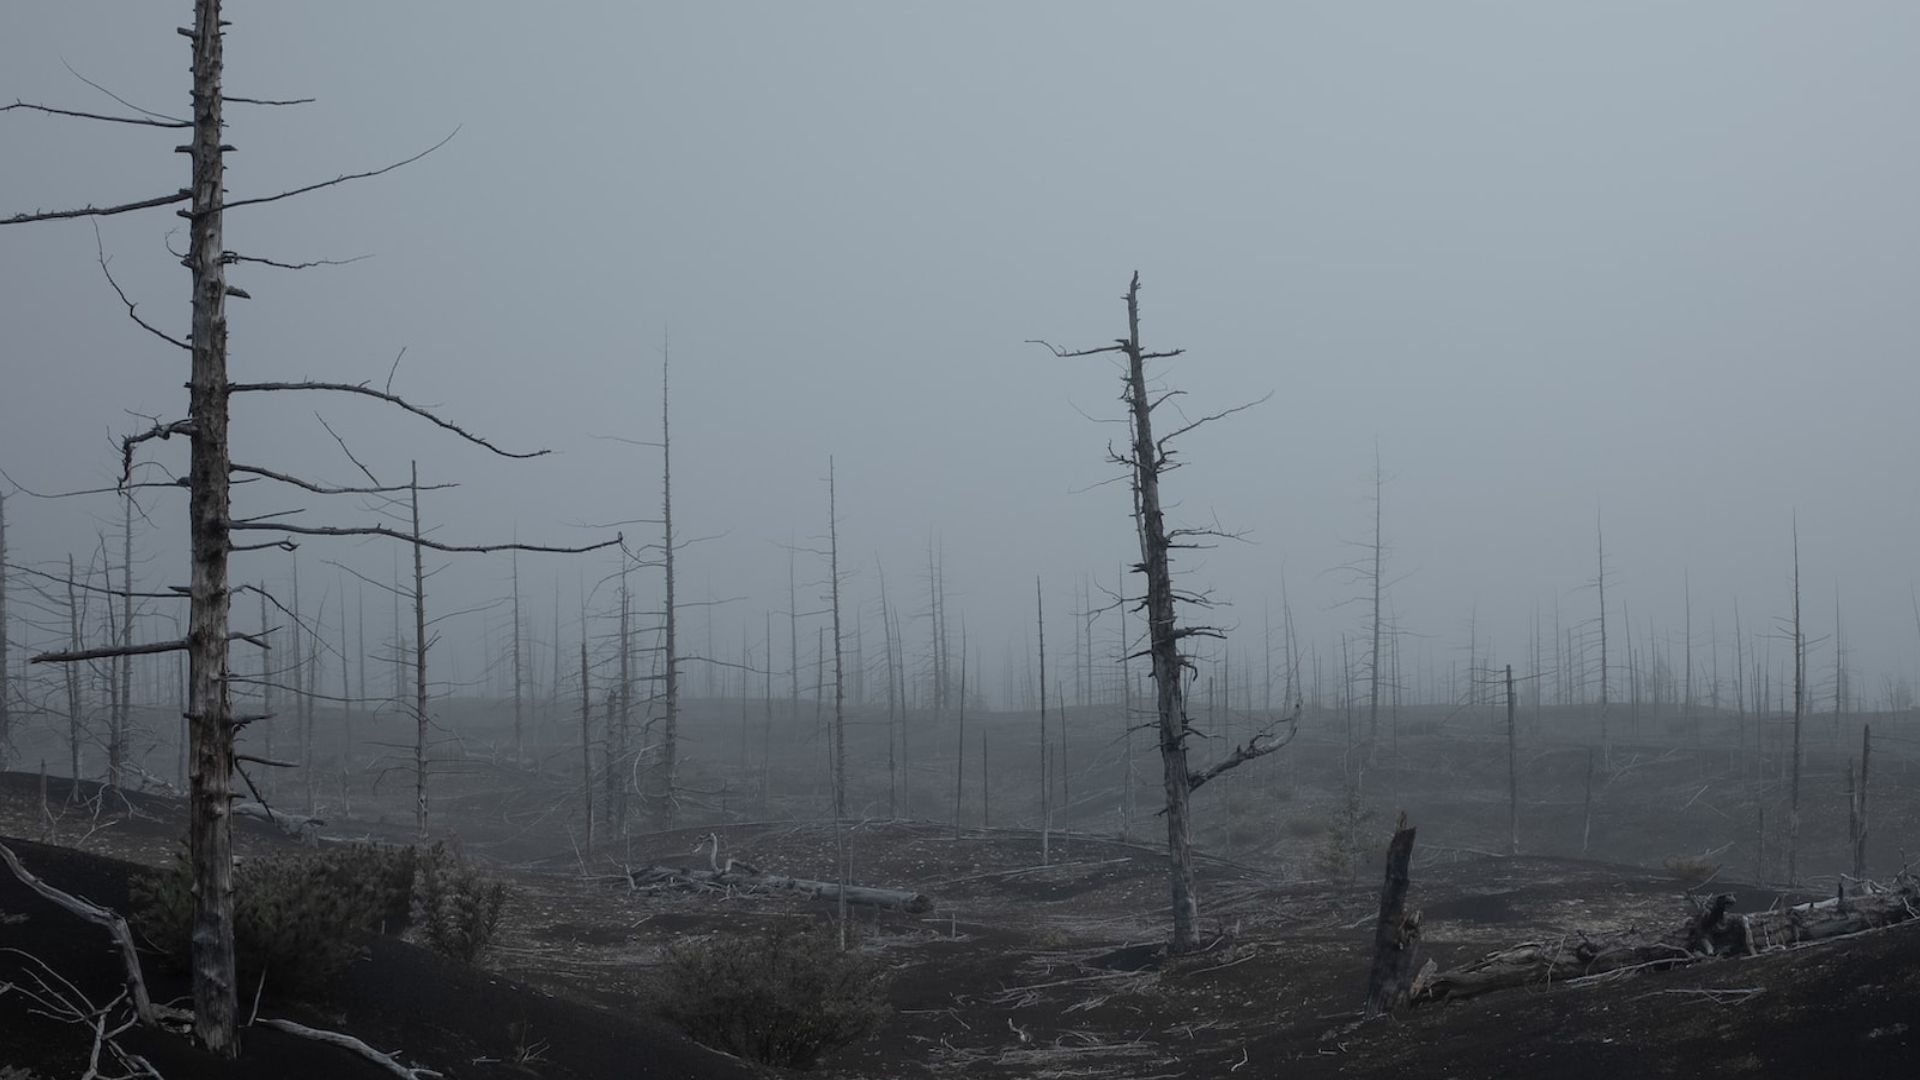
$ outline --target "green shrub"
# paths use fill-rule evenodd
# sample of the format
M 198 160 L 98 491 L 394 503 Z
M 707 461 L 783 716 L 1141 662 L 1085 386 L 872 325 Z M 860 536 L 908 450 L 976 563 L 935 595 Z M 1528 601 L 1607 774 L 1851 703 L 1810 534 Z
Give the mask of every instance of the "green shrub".
M 417 868 L 412 878 L 411 915 L 414 934 L 422 945 L 445 957 L 471 965 L 494 943 L 507 897 L 506 885 L 483 875 L 457 854 L 437 842 L 431 849 L 417 854 Z
M 875 1032 L 889 1015 L 886 974 L 877 959 L 854 951 L 840 952 L 832 929 L 819 923 L 800 928 L 786 927 L 754 934 L 731 935 L 679 943 L 668 948 L 663 963 L 661 1011 L 698 1042 L 749 1059 L 778 1066 L 804 1068 L 813 1065 L 822 1054 Z
M 413 850 L 355 846 L 314 852 L 268 856 L 241 861 L 234 870 L 234 931 L 236 962 L 241 987 L 253 987 L 265 973 L 277 991 L 309 993 L 345 970 L 361 953 L 365 937 L 403 922 L 414 863 Z M 160 952 L 164 962 L 184 971 L 189 963 L 193 905 L 190 869 L 183 854 L 170 869 L 136 877 L 132 886 L 135 925 Z

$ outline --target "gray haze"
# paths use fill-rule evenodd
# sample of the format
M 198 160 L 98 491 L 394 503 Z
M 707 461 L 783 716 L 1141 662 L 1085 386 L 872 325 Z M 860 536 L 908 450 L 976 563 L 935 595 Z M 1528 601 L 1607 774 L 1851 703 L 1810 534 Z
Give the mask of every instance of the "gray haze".
M 1123 333 L 1126 275 L 1143 272 L 1148 343 L 1190 350 L 1164 374 L 1197 415 L 1274 391 L 1271 402 L 1196 434 L 1168 488 L 1185 518 L 1246 530 L 1250 539 L 1185 564 L 1234 606 L 1235 650 L 1253 656 L 1285 570 L 1301 632 L 1325 653 L 1366 623 L 1337 567 L 1369 533 L 1374 445 L 1387 471 L 1385 522 L 1408 670 L 1462 659 L 1470 617 L 1498 660 L 1529 667 L 1531 616 L 1592 619 L 1596 514 L 1634 636 L 1680 634 L 1682 574 L 1691 574 L 1700 676 L 1712 626 L 1728 678 L 1734 600 L 1752 634 L 1789 610 L 1790 522 L 1798 510 L 1811 635 L 1829 635 L 1838 594 L 1858 693 L 1874 701 L 1920 659 L 1909 595 L 1919 514 L 1914 483 L 1920 150 L 1912 135 L 1920 9 L 1904 4 L 512 4 L 243 3 L 226 46 L 232 94 L 320 99 L 301 110 L 231 109 L 230 192 L 255 195 L 393 161 L 462 129 L 443 150 L 394 175 L 228 216 L 229 247 L 279 259 L 376 257 L 301 273 L 241 267 L 234 276 L 255 298 L 230 304 L 234 377 L 375 380 L 407 348 L 394 388 L 510 445 L 555 449 L 535 462 L 499 462 L 390 410 L 318 398 L 236 402 L 235 459 L 349 483 L 356 473 L 313 417 L 317 407 L 384 479 L 418 456 L 424 476 L 464 485 L 427 502 L 445 540 L 590 540 L 584 522 L 656 516 L 658 457 L 592 435 L 656 438 L 661 342 L 673 342 L 678 506 L 684 536 L 721 535 L 684 557 L 686 597 L 743 597 L 713 615 L 726 652 L 786 599 L 784 541 L 825 532 L 827 458 L 838 461 L 844 555 L 875 655 L 876 556 L 916 612 L 928 538 L 943 540 L 955 622 L 964 613 L 998 696 L 1007 648 L 1024 649 L 1036 573 L 1062 623 L 1082 573 L 1110 582 L 1134 548 L 1125 493 L 1102 458 L 1119 387 L 1105 360 L 1057 361 L 1025 339 L 1094 346 Z M 185 360 L 129 323 L 100 273 L 88 223 L 0 230 L 0 468 L 41 490 L 100 485 L 115 472 L 112 437 L 184 409 Z M 0 99 L 117 111 L 62 64 L 153 110 L 186 109 L 185 4 L 68 2 L 0 8 Z M 178 134 L 12 113 L 0 116 L 0 212 L 156 196 L 186 182 Z M 100 222 L 115 273 L 149 319 L 183 333 L 188 278 L 163 249 L 179 219 L 161 210 Z M 41 566 L 90 549 L 114 505 L 8 500 L 13 559 Z M 612 559 L 522 561 L 543 636 L 556 577 L 568 612 Z M 157 493 L 142 583 L 184 582 L 181 497 Z M 384 578 L 399 553 L 383 542 L 307 542 L 302 573 L 331 585 L 330 556 Z M 464 559 L 434 585 L 448 607 L 504 592 L 505 558 Z M 483 618 L 452 632 L 454 665 L 476 672 Z M 234 577 L 283 579 L 286 556 L 245 555 Z M 254 514 L 301 504 L 254 486 L 235 505 Z M 348 504 L 309 520 L 371 521 Z

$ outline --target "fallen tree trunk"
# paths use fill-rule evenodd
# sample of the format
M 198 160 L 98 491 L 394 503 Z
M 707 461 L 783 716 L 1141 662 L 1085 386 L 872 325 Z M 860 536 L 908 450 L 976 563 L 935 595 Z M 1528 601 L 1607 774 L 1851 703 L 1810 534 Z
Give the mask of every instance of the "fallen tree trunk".
M 838 902 L 843 896 L 847 903 L 921 913 L 931 910 L 933 901 L 923 894 L 907 890 L 851 885 L 843 887 L 837 883 L 733 869 L 701 870 L 653 865 L 628 871 L 627 878 L 634 887 L 667 884 L 698 884 L 749 891 L 764 890 L 793 892 Z
M 1840 937 L 1911 920 L 1920 908 L 1920 879 L 1903 873 L 1890 888 L 1863 882 L 1861 892 L 1776 910 L 1743 914 L 1730 912 L 1735 896 L 1724 893 L 1708 898 L 1690 898 L 1696 911 L 1685 924 L 1657 937 L 1627 933 L 1596 935 L 1577 932 L 1557 940 L 1529 942 L 1499 951 L 1461 968 L 1423 977 L 1412 998 L 1415 1003 L 1467 997 L 1505 988 L 1576 981 L 1639 970 L 1660 970 L 1718 958 L 1751 955 L 1764 951 Z

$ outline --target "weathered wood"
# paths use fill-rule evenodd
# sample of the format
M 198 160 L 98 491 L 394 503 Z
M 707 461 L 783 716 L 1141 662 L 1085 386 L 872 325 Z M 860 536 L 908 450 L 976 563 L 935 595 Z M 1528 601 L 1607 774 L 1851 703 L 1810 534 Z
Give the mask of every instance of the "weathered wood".
M 728 860 L 727 868 L 703 870 L 652 865 L 628 871 L 628 880 L 633 886 L 692 883 L 746 890 L 790 891 L 840 903 L 887 908 L 913 913 L 923 913 L 932 909 L 933 903 L 927 895 L 907 890 L 864 886 L 760 873 Z
M 1654 970 L 1694 964 L 1707 960 L 1748 955 L 1792 945 L 1831 939 L 1912 920 L 1920 903 L 1920 879 L 1903 875 L 1891 889 L 1867 883 L 1864 893 L 1763 912 L 1740 914 L 1730 912 L 1736 897 L 1727 893 L 1692 900 L 1696 911 L 1684 924 L 1660 936 L 1572 933 L 1556 940 L 1530 942 L 1498 951 L 1460 969 L 1433 974 L 1411 998 L 1414 1003 L 1469 997 L 1495 990 L 1526 985 L 1541 985 L 1634 970 Z
M 231 549 L 229 418 L 224 217 L 224 126 L 222 117 L 223 23 L 220 0 L 196 0 L 194 26 L 189 35 L 193 48 L 193 128 L 187 264 L 192 278 L 191 331 L 189 510 L 191 541 L 188 715 L 191 747 L 189 842 L 194 912 L 191 936 L 194 1037 L 210 1051 L 229 1058 L 237 1052 L 230 801 L 232 789 L 235 732 L 230 690 L 228 557 Z
M 142 1024 L 152 1025 L 160 1019 L 181 1019 L 181 1011 L 153 1005 L 145 983 L 135 943 L 127 922 L 116 912 L 65 892 L 43 881 L 26 869 L 14 851 L 0 843 L 0 859 L 23 885 L 43 898 L 80 918 L 104 927 L 117 944 L 126 970 L 129 992 L 137 1017 Z
M 1406 913 L 1406 898 L 1410 882 L 1409 867 L 1416 832 L 1402 811 L 1389 846 L 1372 962 L 1364 1011 L 1368 1018 L 1389 1013 L 1409 996 L 1416 966 L 1421 917 L 1419 912 Z

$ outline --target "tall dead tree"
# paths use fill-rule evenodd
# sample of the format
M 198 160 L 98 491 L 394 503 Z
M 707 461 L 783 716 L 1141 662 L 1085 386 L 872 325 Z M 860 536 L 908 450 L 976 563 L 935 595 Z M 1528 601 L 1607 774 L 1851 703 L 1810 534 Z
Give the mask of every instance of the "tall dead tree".
M 1185 422 L 1170 433 L 1156 437 L 1151 426 L 1154 412 L 1179 393 L 1174 390 L 1149 396 L 1146 362 L 1177 357 L 1185 350 L 1149 351 L 1142 346 L 1139 325 L 1139 274 L 1135 272 L 1125 295 L 1129 333 L 1111 345 L 1072 351 L 1046 346 L 1058 358 L 1119 354 L 1125 360 L 1122 401 L 1128 407 L 1131 441 L 1125 453 L 1109 449 L 1110 460 L 1129 471 L 1141 558 L 1135 568 L 1146 580 L 1146 595 L 1139 601 L 1148 622 L 1148 650 L 1155 689 L 1170 864 L 1172 915 L 1171 952 L 1187 952 L 1198 945 L 1198 907 L 1189 801 L 1194 790 L 1232 768 L 1280 749 L 1297 729 L 1298 706 L 1292 723 L 1272 723 L 1203 771 L 1190 770 L 1188 763 L 1188 738 L 1193 733 L 1186 707 L 1186 682 L 1194 667 L 1181 642 L 1195 636 L 1224 637 L 1217 628 L 1178 624 L 1176 603 L 1206 607 L 1206 597 L 1174 589 L 1170 554 L 1176 549 L 1197 547 L 1203 539 L 1224 535 L 1213 528 L 1167 528 L 1162 506 L 1161 479 L 1175 464 L 1171 441 L 1209 422 L 1251 406 L 1243 405 Z
M 1049 767 L 1049 745 L 1047 733 L 1046 653 L 1045 642 L 1044 604 L 1040 579 L 1036 576 L 1036 622 L 1038 634 L 1039 758 L 1041 808 L 1041 856 L 1043 865 L 1050 863 L 1050 842 L 1052 818 L 1051 797 L 1051 779 Z
M 1600 664 L 1599 669 L 1599 714 L 1603 757 L 1610 757 L 1610 747 L 1608 731 L 1609 713 L 1609 669 L 1606 592 L 1605 587 L 1607 575 L 1604 548 L 1604 537 L 1599 518 L 1596 518 L 1597 569 L 1595 583 L 1598 595 Z
M 840 950 L 845 951 L 848 946 L 848 887 L 851 874 L 845 821 L 847 804 L 845 697 L 840 596 L 840 573 L 838 567 L 837 490 L 834 463 L 830 456 L 828 481 L 829 497 L 828 571 L 833 643 L 833 778 L 834 826 L 837 848 L 837 870 L 839 879 L 837 924 Z
M 1797 847 L 1800 825 L 1801 781 L 1804 755 L 1802 737 L 1806 705 L 1806 648 L 1801 617 L 1800 569 L 1796 519 L 1793 526 L 1793 560 L 1792 637 L 1794 672 L 1790 798 L 1787 844 L 1787 885 L 1798 885 Z
M 523 652 L 518 557 L 517 551 L 511 557 L 511 616 L 512 620 L 511 643 L 512 653 L 511 664 L 513 703 L 513 740 L 514 760 L 516 764 L 524 762 L 523 708 L 523 673 L 522 666 Z
M 5 507 L 6 493 L 0 490 L 0 771 L 6 770 L 11 746 L 11 704 L 12 700 L 10 646 L 11 627 L 7 607 L 8 581 L 8 562 Z
M 677 614 L 675 557 L 678 546 L 673 523 L 671 451 L 669 400 L 669 375 L 670 355 L 663 352 L 661 375 L 662 529 L 662 564 L 664 584 L 664 684 L 660 766 L 661 781 L 658 787 L 659 806 L 664 828 L 672 828 L 677 804 L 679 695 L 679 654 L 677 640 Z M 711 611 L 709 607 L 708 624 L 711 631 Z M 709 661 L 708 672 L 715 670 Z
M 1872 750 L 1871 725 L 1864 725 L 1862 735 L 1862 750 L 1858 765 L 1857 782 L 1853 768 L 1849 768 L 1849 835 L 1852 863 L 1852 875 L 1857 879 L 1865 879 L 1868 830 L 1869 825 L 1868 784 Z

